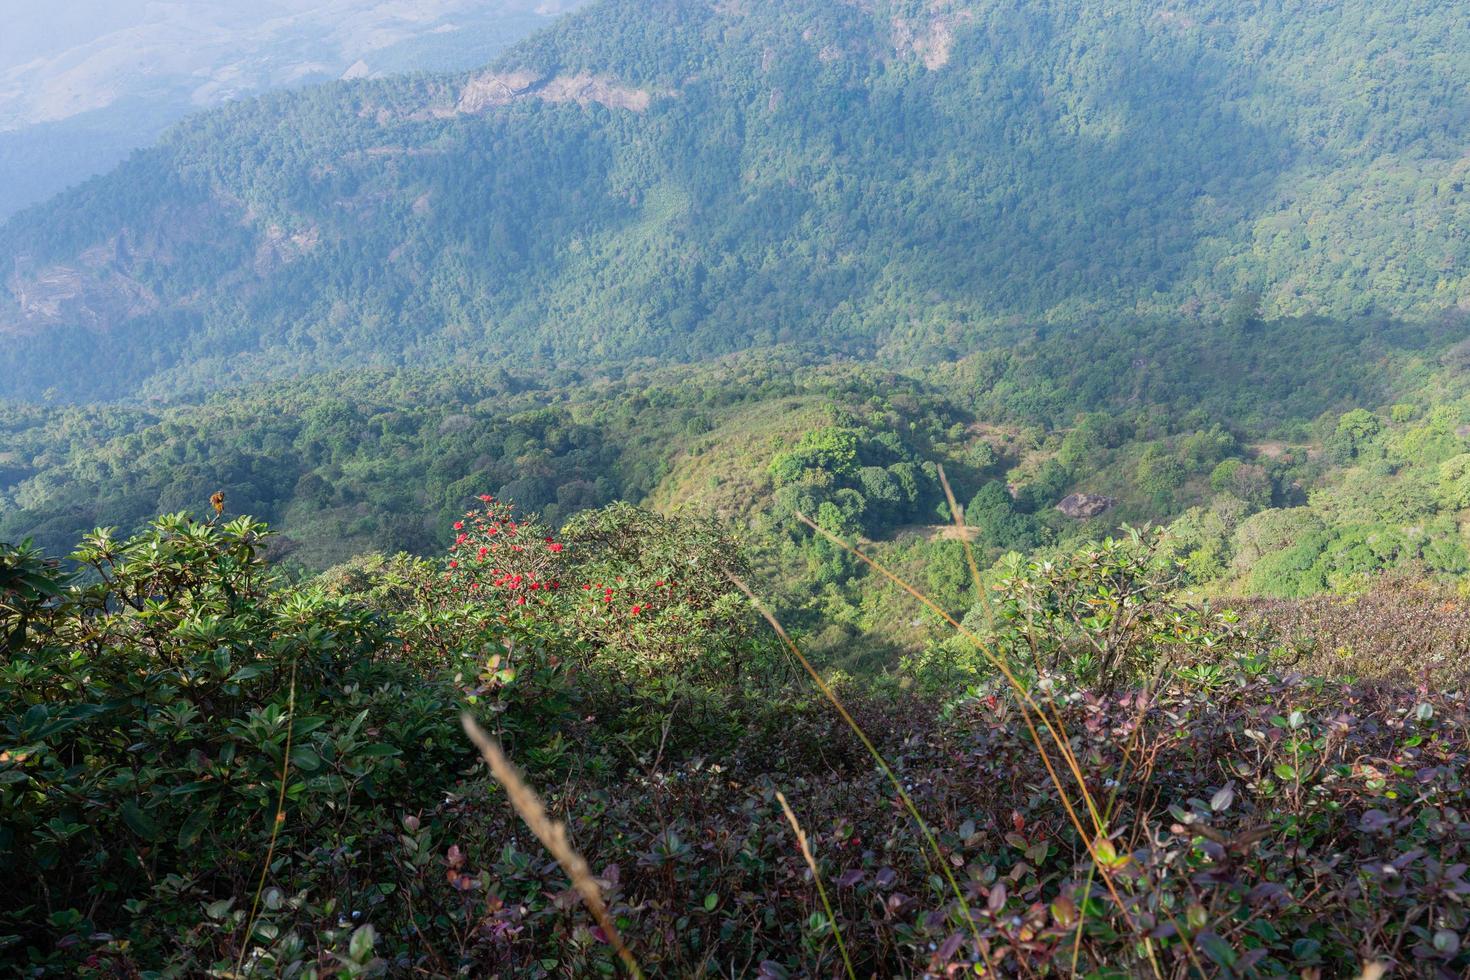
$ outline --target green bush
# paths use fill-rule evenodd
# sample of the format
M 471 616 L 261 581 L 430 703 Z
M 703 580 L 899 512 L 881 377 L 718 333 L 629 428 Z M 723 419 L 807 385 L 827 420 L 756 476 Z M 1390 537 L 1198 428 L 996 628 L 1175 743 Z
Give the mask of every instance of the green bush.
M 550 779 L 566 765 L 565 739 L 587 688 L 567 685 L 573 647 L 564 634 L 533 621 L 508 622 L 484 604 L 461 601 L 425 563 L 407 559 L 366 561 L 304 586 L 288 586 L 265 565 L 266 529 L 246 518 L 222 524 L 173 515 L 125 541 L 97 531 L 72 556 L 80 572 L 71 578 L 24 547 L 0 551 L 9 657 L 0 672 L 4 750 L 0 755 L 0 865 L 12 885 L 0 906 L 0 956 L 66 975 L 101 957 L 115 965 L 162 964 L 182 976 L 204 973 L 243 948 L 246 961 L 271 974 L 313 969 L 324 942 L 348 959 L 367 941 L 335 923 L 371 914 L 381 935 L 412 931 L 413 908 L 435 904 L 425 853 L 407 878 L 398 855 L 402 816 L 434 808 L 473 759 L 458 728 L 459 711 L 471 706 L 533 772 Z M 271 883 L 248 935 L 252 899 L 261 880 Z

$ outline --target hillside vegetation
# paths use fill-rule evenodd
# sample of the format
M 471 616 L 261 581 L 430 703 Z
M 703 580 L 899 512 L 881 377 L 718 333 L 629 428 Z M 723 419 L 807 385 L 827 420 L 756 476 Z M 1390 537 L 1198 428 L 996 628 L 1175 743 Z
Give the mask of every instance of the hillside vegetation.
M 41 13 L 14 8 L 0 43 L 0 220 L 122 163 L 133 151 L 152 145 L 170 126 L 191 114 L 232 99 L 346 77 L 379 77 L 390 72 L 464 69 L 482 64 L 546 23 L 569 4 L 534 0 L 401 0 L 395 4 L 371 0 L 263 0 L 246 6 L 191 0 L 162 4 L 142 0 L 76 0 Z
M 1046 555 L 1133 525 L 1169 526 L 1169 545 L 1195 587 L 1219 593 L 1283 598 L 1362 593 L 1384 572 L 1449 582 L 1470 569 L 1463 523 L 1470 499 L 1457 492 L 1470 426 L 1460 321 L 1447 320 L 1434 330 L 1301 319 L 1212 326 L 1184 336 L 1164 322 L 1094 334 L 1083 348 L 1075 331 L 1013 331 L 1010 345 L 900 373 L 788 349 L 728 356 L 708 364 L 583 372 L 487 369 L 340 373 L 220 394 L 200 403 L 161 407 L 5 408 L 8 450 L 0 455 L 0 539 L 33 539 L 55 554 L 96 525 L 138 530 L 157 512 L 194 508 L 219 488 L 233 512 L 254 514 L 278 527 L 271 553 L 280 566 L 305 575 L 365 553 L 432 555 L 446 525 L 476 491 L 488 490 L 557 526 L 587 510 L 629 500 L 670 516 L 717 519 L 740 535 L 757 571 L 816 653 L 863 673 L 892 671 L 901 656 L 928 649 L 944 631 L 938 619 L 883 598 L 868 570 L 812 533 L 800 514 L 908 570 L 955 616 L 967 612 L 970 571 L 938 473 L 942 465 L 966 519 L 981 567 L 1003 574 L 1006 554 Z M 1056 506 L 1073 492 L 1102 495 L 1109 506 L 1087 518 L 1066 517 Z
M 1426 648 L 1372 664 L 1372 682 L 1179 592 L 1179 569 L 1144 535 L 1012 568 L 951 642 L 886 683 L 812 687 L 741 595 L 742 553 L 717 527 L 617 506 L 581 514 L 557 533 L 486 495 L 448 529 L 445 558 L 356 561 L 299 586 L 283 583 L 262 558 L 268 529 L 249 519 L 165 517 L 131 539 L 100 532 L 79 543 L 75 578 L 29 548 L 0 547 L 4 753 L 0 755 L 0 856 L 10 886 L 0 904 L 0 960 L 33 976 L 174 975 L 612 975 L 620 951 L 630 975 L 898 975 L 1349 974 L 1369 965 L 1448 977 L 1466 970 L 1467 723 L 1462 661 L 1438 666 L 1429 692 L 1414 683 Z M 460 711 L 489 730 L 525 773 L 488 778 L 460 729 Z M 595 871 L 542 851 L 520 822 L 551 840 L 527 777 Z M 584 913 L 566 875 L 602 899 Z

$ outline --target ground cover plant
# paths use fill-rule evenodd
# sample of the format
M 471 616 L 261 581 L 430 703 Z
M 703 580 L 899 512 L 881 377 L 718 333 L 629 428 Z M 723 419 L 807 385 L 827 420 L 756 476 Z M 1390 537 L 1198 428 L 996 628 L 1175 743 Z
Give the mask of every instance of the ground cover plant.
M 1141 534 L 1010 567 L 956 624 L 972 655 L 937 648 L 885 678 L 806 673 L 799 632 L 786 647 L 744 595 L 738 551 L 715 527 L 614 506 L 555 533 L 493 498 L 467 511 L 443 559 L 364 558 L 304 584 L 281 580 L 265 560 L 268 529 L 247 519 L 168 517 L 128 540 L 100 532 L 81 543 L 70 570 L 22 545 L 0 553 L 5 645 L 0 854 L 9 886 L 0 907 L 0 959 L 33 976 L 615 975 L 628 969 L 556 860 L 539 844 L 459 728 L 466 710 L 517 765 L 585 861 L 638 970 L 652 975 L 1346 975 L 1377 965 L 1409 974 L 1455 976 L 1466 970 L 1469 740 L 1464 674 L 1426 686 L 1411 668 L 1360 680 L 1342 662 L 1314 662 L 1265 621 L 1242 620 L 1183 590 L 1186 574 L 1154 535 Z

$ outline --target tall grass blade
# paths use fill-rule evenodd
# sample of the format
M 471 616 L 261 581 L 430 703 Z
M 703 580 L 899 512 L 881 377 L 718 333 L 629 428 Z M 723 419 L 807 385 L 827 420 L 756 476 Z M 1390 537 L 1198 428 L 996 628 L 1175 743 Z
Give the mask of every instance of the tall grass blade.
M 286 722 L 287 726 L 283 755 L 278 797 L 265 859 L 253 898 L 251 909 L 236 965 L 235 973 L 237 977 L 242 975 L 244 959 L 249 948 L 265 884 L 273 858 L 274 851 L 280 831 L 285 822 L 284 800 L 286 795 L 294 725 L 294 709 L 296 689 L 296 664 L 293 660 L 290 679 Z
M 965 917 L 979 951 L 989 967 L 988 953 L 974 921 L 969 905 L 951 871 L 949 863 L 932 832 L 886 759 L 848 711 L 846 707 L 801 651 L 778 620 L 743 580 L 728 571 L 727 576 L 747 597 L 777 634 L 788 650 L 807 672 L 819 690 L 833 706 L 843 720 L 858 738 L 888 780 L 933 852 L 939 868 L 946 879 Z

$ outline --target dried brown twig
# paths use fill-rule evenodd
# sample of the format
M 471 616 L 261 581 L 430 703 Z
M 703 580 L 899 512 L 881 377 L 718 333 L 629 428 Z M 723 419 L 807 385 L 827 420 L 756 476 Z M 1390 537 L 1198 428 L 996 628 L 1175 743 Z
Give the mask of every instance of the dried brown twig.
M 612 921 L 602 897 L 601 890 L 586 861 L 568 842 L 565 825 L 550 818 L 541 800 L 494 739 L 481 729 L 467 711 L 461 716 L 464 729 L 483 757 L 495 778 L 505 789 L 512 806 L 567 874 L 576 890 L 632 976 L 641 980 L 643 974 Z

